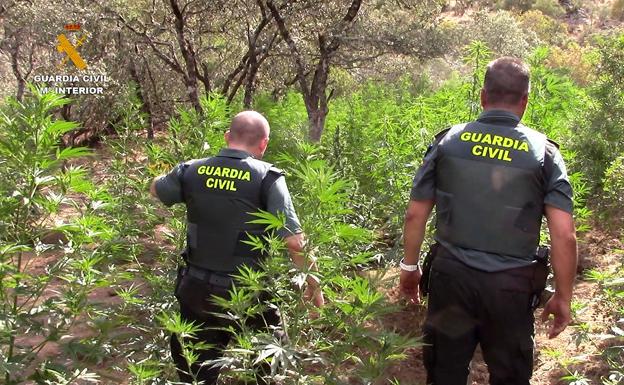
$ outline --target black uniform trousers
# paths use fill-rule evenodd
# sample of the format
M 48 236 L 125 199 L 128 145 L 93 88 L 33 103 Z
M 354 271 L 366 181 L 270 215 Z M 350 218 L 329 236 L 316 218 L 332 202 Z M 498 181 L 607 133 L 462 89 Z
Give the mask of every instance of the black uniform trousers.
M 203 381 L 202 385 L 212 385 L 217 383 L 220 368 L 209 364 L 200 365 L 204 362 L 223 358 L 223 352 L 232 338 L 232 333 L 223 329 L 233 326 L 236 331 L 237 326 L 233 321 L 208 313 L 223 313 L 223 309 L 210 301 L 213 295 L 228 298 L 230 286 L 215 285 L 189 275 L 179 277 L 176 286 L 176 294 L 180 307 L 181 318 L 188 322 L 192 321 L 202 329 L 197 333 L 193 339 L 187 339 L 188 343 L 202 342 L 209 344 L 212 348 L 199 350 L 195 352 L 199 356 L 197 361 L 189 368 L 186 360 L 182 354 L 182 346 L 177 335 L 172 334 L 170 341 L 172 358 L 178 370 L 180 381 L 184 383 L 192 383 L 193 377 L 187 373 L 193 373 L 198 381 Z M 276 309 L 269 309 L 263 313 L 249 320 L 247 325 L 255 330 L 267 329 L 267 327 L 280 325 L 280 315 Z M 259 375 L 253 383 L 265 384 Z M 266 367 L 261 366 L 258 371 L 267 371 Z
M 479 343 L 490 373 L 490 385 L 529 385 L 533 367 L 534 325 L 532 302 L 532 279 L 535 267 L 531 266 L 490 273 L 471 268 L 455 258 L 444 247 L 439 247 L 437 256 L 433 262 L 429 285 L 428 309 L 424 327 L 424 364 L 427 371 L 427 384 L 442 385 L 466 385 L 470 362 Z

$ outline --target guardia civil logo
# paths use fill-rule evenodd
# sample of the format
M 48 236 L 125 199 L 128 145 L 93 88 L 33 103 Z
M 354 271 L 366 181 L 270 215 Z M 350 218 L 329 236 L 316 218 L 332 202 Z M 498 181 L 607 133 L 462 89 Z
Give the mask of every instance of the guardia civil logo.
M 60 94 L 69 95 L 100 95 L 104 93 L 106 83 L 108 82 L 108 76 L 104 73 L 98 73 L 89 71 L 90 66 L 86 57 L 80 50 L 88 39 L 89 35 L 80 24 L 76 23 L 64 24 L 63 31 L 57 35 L 54 44 L 55 49 L 60 56 L 57 65 L 58 73 L 35 74 L 33 78 L 34 82 L 39 84 L 43 93 L 53 91 Z M 95 65 L 90 68 L 97 68 L 97 63 L 92 63 Z
M 78 48 L 83 44 L 87 37 L 87 33 L 83 33 L 81 37 L 79 37 L 74 45 L 63 32 L 57 36 L 58 43 L 56 47 L 58 51 L 65 54 L 65 56 L 59 65 L 59 68 L 63 68 L 70 60 L 79 70 L 83 70 L 87 68 L 87 63 L 81 56 L 78 51 Z M 66 31 L 80 31 L 81 27 L 80 24 L 69 24 L 64 26 Z

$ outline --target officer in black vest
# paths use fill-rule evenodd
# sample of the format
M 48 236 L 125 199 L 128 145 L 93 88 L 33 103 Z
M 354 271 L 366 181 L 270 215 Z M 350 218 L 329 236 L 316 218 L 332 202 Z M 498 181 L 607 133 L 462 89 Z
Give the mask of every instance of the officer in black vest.
M 167 206 L 177 203 L 185 203 L 187 210 L 187 248 L 185 254 L 186 266 L 181 268 L 176 288 L 182 319 L 198 323 L 204 328 L 198 335 L 198 340 L 214 346 L 210 349 L 200 350 L 198 362 L 189 368 L 182 354 L 182 348 L 177 336 L 173 335 L 171 339 L 172 356 L 176 364 L 181 381 L 189 383 L 193 380 L 192 372 L 197 380 L 207 384 L 215 384 L 220 373 L 217 367 L 200 363 L 220 358 L 231 337 L 229 332 L 222 330 L 214 330 L 215 327 L 227 328 L 230 324 L 222 318 L 210 314 L 222 310 L 210 300 L 214 294 L 226 298 L 232 285 L 231 275 L 244 265 L 256 267 L 263 254 L 243 242 L 250 235 L 260 236 L 264 234 L 264 226 L 249 223 L 253 218 L 249 213 L 265 210 L 275 215 L 282 213 L 286 218 L 286 226 L 277 232 L 284 240 L 294 264 L 303 269 L 315 269 L 314 262 L 308 263 L 302 253 L 304 236 L 291 200 L 282 171 L 261 160 L 268 144 L 270 130 L 268 122 L 261 114 L 253 111 L 244 111 L 235 116 L 225 137 L 228 147 L 221 150 L 217 156 L 185 162 L 177 166 L 168 174 L 154 179 L 149 191 Z M 318 306 L 323 306 L 324 299 L 317 280 L 310 274 L 304 296 Z M 280 318 L 276 311 L 270 309 L 252 321 L 252 327 L 262 327 L 279 324 Z
M 488 64 L 481 96 L 483 112 L 476 121 L 454 126 L 438 135 L 426 154 L 414 180 L 404 225 L 404 259 L 401 264 L 400 290 L 414 302 L 419 302 L 420 269 L 417 265 L 428 216 L 436 205 L 435 238 L 438 245 L 428 282 L 428 308 L 424 328 L 424 362 L 427 372 L 427 384 L 444 385 L 465 385 L 474 351 L 479 343 L 489 370 L 491 385 L 528 385 L 532 374 L 535 294 L 533 280 L 539 263 L 536 259 L 542 216 L 546 216 L 551 239 L 551 263 L 554 271 L 556 288 L 554 296 L 546 303 L 542 318 L 554 317 L 549 333 L 550 339 L 562 332 L 570 321 L 570 306 L 577 263 L 576 237 L 572 213 L 572 190 L 568 180 L 564 163 L 556 145 L 544 135 L 521 124 L 520 120 L 526 108 L 529 89 L 529 70 L 519 59 L 503 57 Z

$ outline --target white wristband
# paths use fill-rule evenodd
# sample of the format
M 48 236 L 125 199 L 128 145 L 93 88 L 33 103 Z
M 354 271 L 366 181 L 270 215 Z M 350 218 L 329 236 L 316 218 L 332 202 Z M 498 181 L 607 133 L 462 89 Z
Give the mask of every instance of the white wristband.
M 403 262 L 404 260 L 405 259 L 401 259 L 400 264 L 400 269 L 406 271 L 411 272 L 416 271 L 420 269 L 420 267 L 418 264 L 412 265 L 408 265 Z

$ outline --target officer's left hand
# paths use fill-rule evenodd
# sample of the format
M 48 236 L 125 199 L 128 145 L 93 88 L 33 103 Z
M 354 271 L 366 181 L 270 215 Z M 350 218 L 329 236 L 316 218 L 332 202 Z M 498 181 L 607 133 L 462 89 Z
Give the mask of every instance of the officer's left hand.
M 409 271 L 401 270 L 400 281 L 399 287 L 402 294 L 412 303 L 419 304 L 420 302 L 419 282 L 423 272 L 419 269 L 415 271 Z
M 549 329 L 548 336 L 550 340 L 560 334 L 568 325 L 571 321 L 570 299 L 561 298 L 556 292 L 545 305 L 542 315 L 542 321 L 547 322 L 551 314 L 554 316 Z

